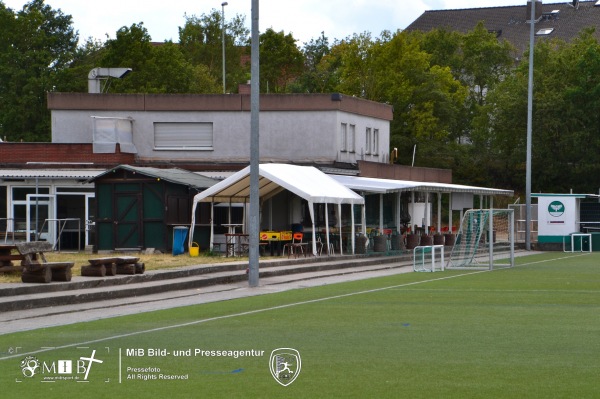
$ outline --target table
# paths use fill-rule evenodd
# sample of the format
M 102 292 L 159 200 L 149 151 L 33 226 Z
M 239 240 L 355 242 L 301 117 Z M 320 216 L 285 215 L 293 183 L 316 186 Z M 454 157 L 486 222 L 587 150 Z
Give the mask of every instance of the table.
M 243 224 L 222 224 L 222 226 L 224 226 L 228 228 L 228 234 L 236 234 L 236 231 L 235 231 L 237 227 L 243 227 Z
M 226 252 L 225 250 L 226 257 L 239 255 L 240 256 L 248 250 L 248 234 L 234 233 L 225 233 L 226 241 Z
M 15 271 L 20 272 L 22 269 L 21 265 L 15 266 L 12 261 L 16 260 L 19 261 L 24 261 L 24 256 L 20 254 L 12 254 L 12 251 L 17 249 L 16 245 L 12 244 L 7 244 L 5 245 L 0 245 L 0 272 L 13 272 Z

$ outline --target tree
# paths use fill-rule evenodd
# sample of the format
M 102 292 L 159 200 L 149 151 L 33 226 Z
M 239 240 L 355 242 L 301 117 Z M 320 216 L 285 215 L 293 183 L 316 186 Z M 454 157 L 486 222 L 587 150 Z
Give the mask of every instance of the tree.
M 239 83 L 244 83 L 249 80 L 249 62 L 244 61 L 244 56 L 249 54 L 249 32 L 245 25 L 245 20 L 243 16 L 237 15 L 228 22 L 221 19 L 221 13 L 213 9 L 210 14 L 203 14 L 199 17 L 193 16 L 187 16 L 184 26 L 179 28 L 179 46 L 187 61 L 196 67 L 203 65 L 201 69 L 208 72 L 217 81 L 222 81 L 222 25 L 225 21 L 225 36 L 226 78 L 227 92 L 235 92 Z
M 310 93 L 324 93 L 334 91 L 334 72 L 337 64 L 330 62 L 333 58 L 330 56 L 331 52 L 328 39 L 322 31 L 320 38 L 312 39 L 302 47 L 302 51 L 304 59 L 304 68 L 303 72 L 294 83 L 291 90 L 295 92 Z
M 462 127 L 460 126 L 461 116 L 467 92 L 466 88 L 454 78 L 449 67 L 434 65 L 430 62 L 431 56 L 422 49 L 422 40 L 419 34 L 404 32 L 398 32 L 386 40 L 380 40 L 372 51 L 373 63 L 370 71 L 374 84 L 369 99 L 390 103 L 394 108 L 394 119 L 391 125 L 391 146 L 399 149 L 399 162 L 411 164 L 414 145 L 418 145 L 419 153 L 416 164 L 434 167 L 452 167 L 453 158 L 452 154 L 453 144 Z
M 46 99 L 46 92 L 60 88 L 55 85 L 60 75 L 69 65 L 76 51 L 78 36 L 73 30 L 71 16 L 63 14 L 61 10 L 54 10 L 42 0 L 33 0 L 23 6 L 22 10 L 16 13 L 0 2 L 0 30 L 3 39 L 0 48 L 0 119 L 0 135 L 12 141 L 22 140 L 29 141 L 50 141 L 50 120 Z
M 566 192 L 572 189 L 581 192 L 596 192 L 597 184 L 591 177 L 600 173 L 599 160 L 600 146 L 598 108 L 600 104 L 597 98 L 600 93 L 600 46 L 589 31 L 584 31 L 577 39 L 569 43 L 559 40 L 537 42 L 534 51 L 534 98 L 532 142 L 532 190 L 546 192 Z M 487 159 L 481 161 L 480 165 L 486 165 L 482 172 L 489 176 L 488 183 L 524 190 L 526 151 L 528 62 L 524 61 L 510 74 L 489 91 L 486 103 L 476 121 L 477 130 L 474 136 L 474 145 L 480 154 L 487 154 Z M 522 59 L 529 60 L 527 54 Z
M 110 81 L 110 91 L 117 92 L 140 93 L 212 93 L 219 92 L 217 81 L 204 66 L 200 65 L 196 67 L 189 62 L 181 51 L 181 47 L 171 42 L 159 43 L 152 43 L 149 35 L 142 23 L 119 29 L 114 40 L 108 40 L 103 51 L 102 66 L 109 67 L 131 67 L 133 71 L 126 78 Z
M 133 72 L 124 79 L 110 81 L 110 90 L 116 92 L 125 92 L 129 93 L 142 92 L 148 92 L 148 88 L 154 86 L 151 81 L 152 77 L 148 66 L 153 56 L 153 48 L 150 35 L 142 23 L 130 25 L 132 27 L 122 27 L 116 33 L 115 39 L 106 40 L 104 56 L 102 58 L 102 67 L 115 67 L 132 68 Z
M 296 41 L 291 34 L 286 34 L 282 31 L 277 33 L 269 27 L 264 33 L 260 35 L 260 72 L 261 92 L 280 93 L 289 92 L 289 87 L 301 74 L 303 70 L 304 59 L 302 53 L 296 45 Z
M 346 94 L 369 99 L 378 98 L 378 94 L 374 92 L 377 85 L 376 73 L 374 66 L 376 56 L 373 54 L 377 51 L 376 44 L 371 37 L 370 33 L 366 32 L 361 34 L 356 34 L 341 41 L 335 43 L 331 51 L 331 55 L 337 60 L 332 64 L 336 65 L 335 78 L 337 80 L 335 90 Z

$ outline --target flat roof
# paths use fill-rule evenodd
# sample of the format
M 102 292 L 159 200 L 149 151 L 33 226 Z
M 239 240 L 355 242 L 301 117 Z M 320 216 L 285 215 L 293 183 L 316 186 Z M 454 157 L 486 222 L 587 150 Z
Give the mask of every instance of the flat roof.
M 432 192 L 453 193 L 470 193 L 478 195 L 490 195 L 513 196 L 515 191 L 507 190 L 472 186 L 444 183 L 421 182 L 375 178 L 340 175 L 329 175 L 340 183 L 351 189 L 361 191 L 373 193 L 387 193 L 407 191 Z
M 0 169 L 0 178 L 7 179 L 30 179 L 34 178 L 47 179 L 91 179 L 106 171 L 104 169 Z

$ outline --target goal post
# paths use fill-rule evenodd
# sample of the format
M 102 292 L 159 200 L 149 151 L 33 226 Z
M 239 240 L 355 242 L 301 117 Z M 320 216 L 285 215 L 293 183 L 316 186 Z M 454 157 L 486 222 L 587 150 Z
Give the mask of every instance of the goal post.
M 514 237 L 515 233 L 514 222 L 514 211 L 510 209 L 473 209 L 465 212 L 453 247 L 447 267 L 449 269 L 467 269 L 480 270 L 510 267 L 514 267 Z
M 413 249 L 413 271 L 418 272 L 427 272 L 444 271 L 444 265 L 445 261 L 444 256 L 444 245 L 431 245 L 429 246 L 418 246 Z

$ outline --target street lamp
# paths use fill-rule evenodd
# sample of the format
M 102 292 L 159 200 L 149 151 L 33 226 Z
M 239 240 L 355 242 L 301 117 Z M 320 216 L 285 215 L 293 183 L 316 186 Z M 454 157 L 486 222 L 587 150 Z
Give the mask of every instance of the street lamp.
M 225 66 L 225 26 L 224 11 L 224 7 L 228 5 L 226 1 L 221 3 L 222 9 L 222 74 L 223 90 L 223 94 L 227 93 L 226 92 L 226 87 Z

